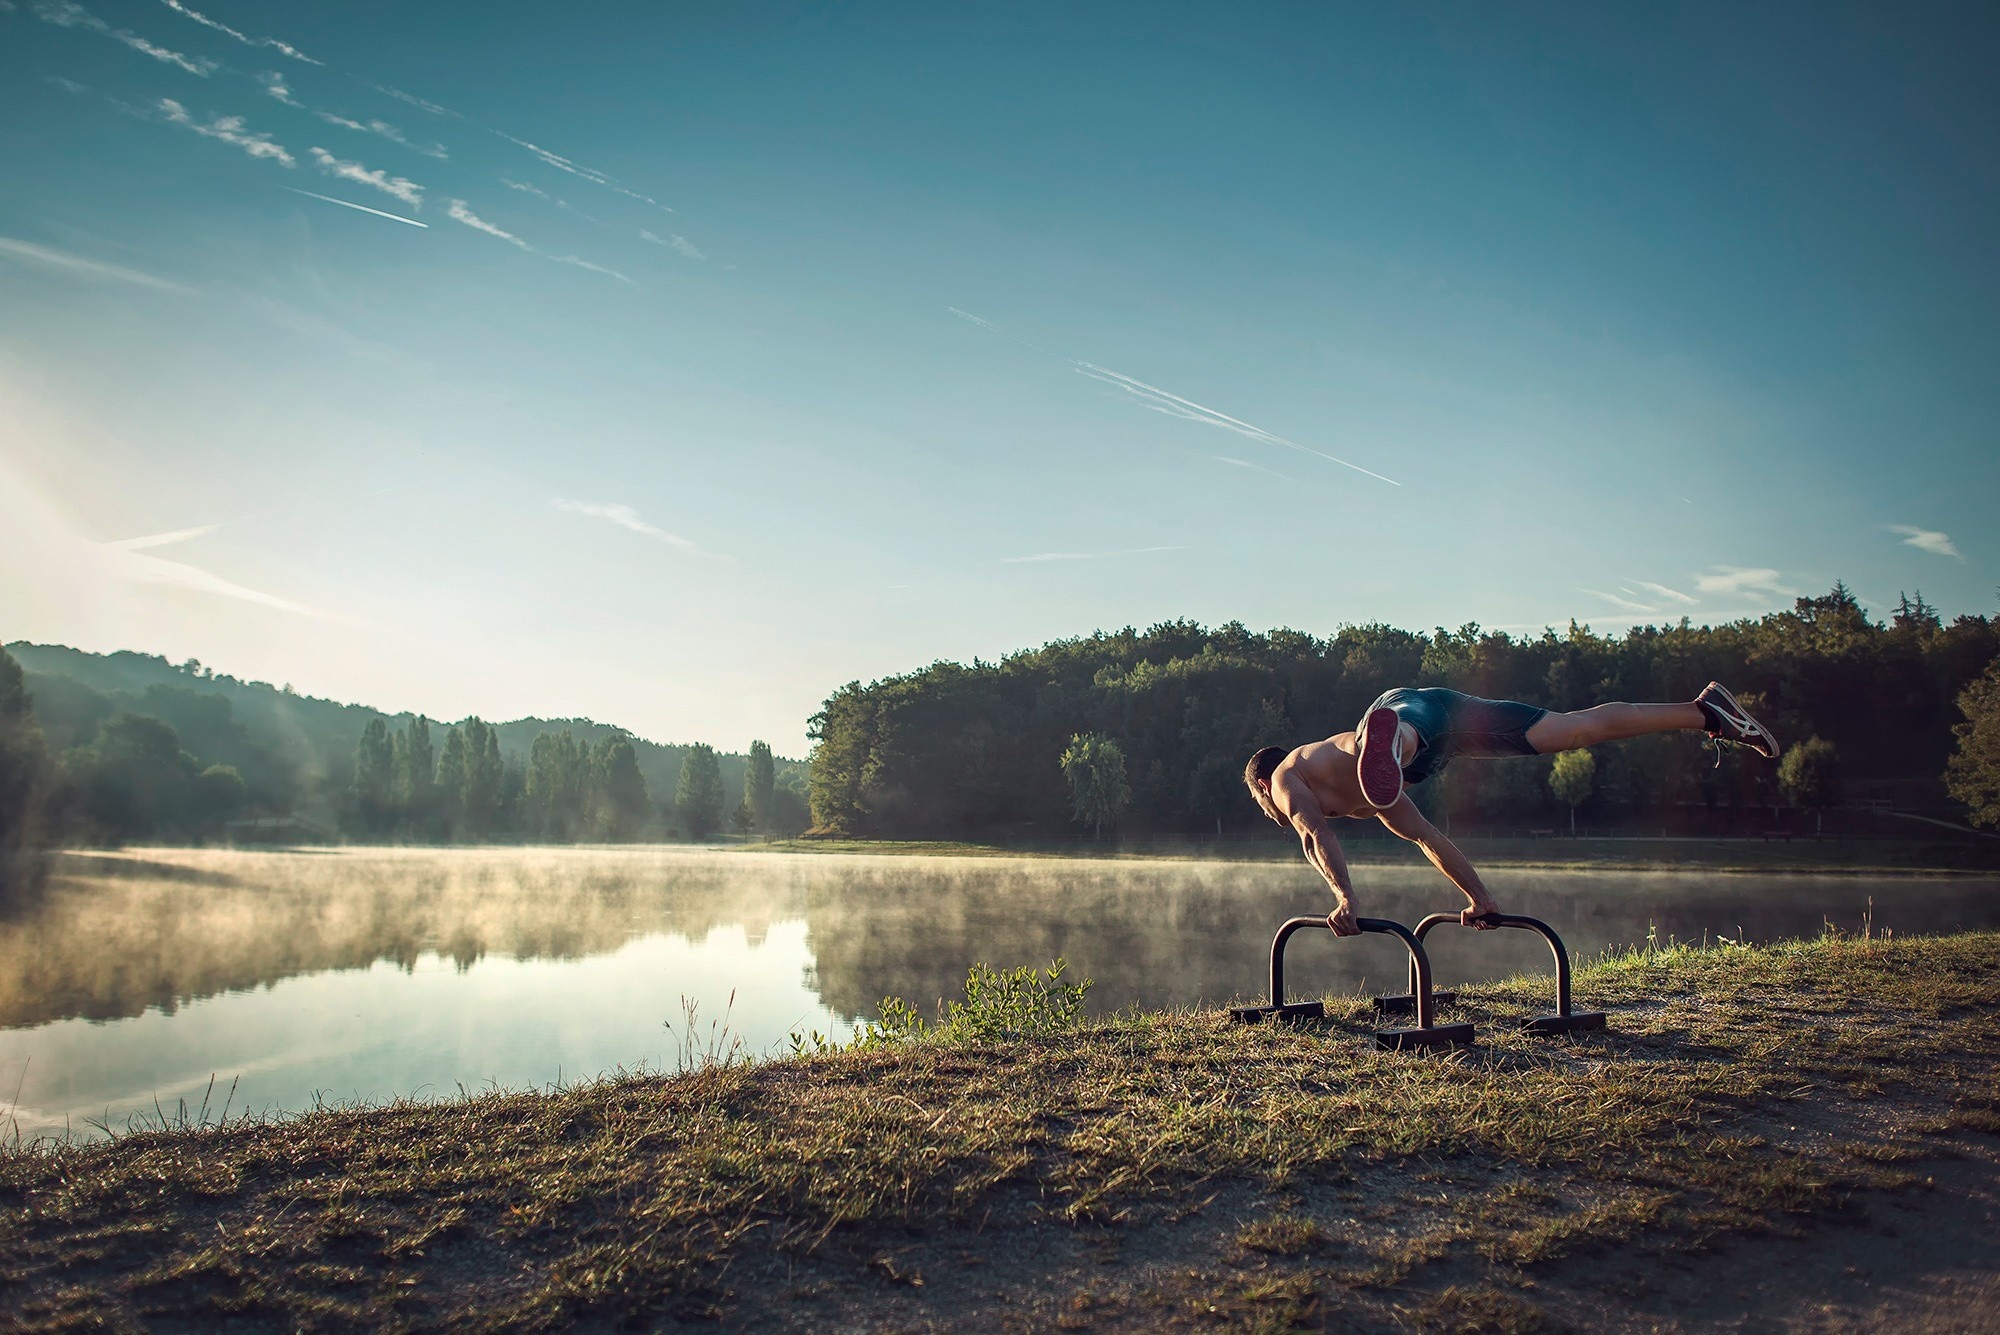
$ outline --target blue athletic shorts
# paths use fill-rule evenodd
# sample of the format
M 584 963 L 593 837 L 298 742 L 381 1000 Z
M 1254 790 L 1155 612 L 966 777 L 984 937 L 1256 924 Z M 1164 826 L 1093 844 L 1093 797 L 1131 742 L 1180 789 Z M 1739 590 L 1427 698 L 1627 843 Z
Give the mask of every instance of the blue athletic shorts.
M 1395 688 L 1382 694 L 1369 708 L 1389 708 L 1415 729 L 1420 740 L 1418 750 L 1402 765 L 1405 784 L 1417 784 L 1437 773 L 1458 756 L 1490 758 L 1539 754 L 1526 738 L 1527 731 L 1549 711 L 1519 702 L 1487 700 L 1444 688 Z

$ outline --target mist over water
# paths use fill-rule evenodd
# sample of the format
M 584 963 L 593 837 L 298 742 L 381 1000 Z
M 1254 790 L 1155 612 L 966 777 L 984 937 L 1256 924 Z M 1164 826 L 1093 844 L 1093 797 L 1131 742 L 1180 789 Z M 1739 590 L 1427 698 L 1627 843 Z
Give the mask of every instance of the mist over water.
M 674 1069 L 688 1001 L 703 1039 L 720 1019 L 753 1056 L 783 1051 L 793 1030 L 843 1035 L 893 994 L 927 1008 L 958 991 L 968 966 L 1070 963 L 1072 976 L 1093 978 L 1092 1009 L 1199 1005 L 1261 995 L 1269 935 L 1284 917 L 1326 909 L 1327 893 L 1308 869 L 1296 864 L 767 854 L 680 847 L 601 849 L 370 849 L 273 852 L 169 850 L 69 855 L 42 900 L 0 919 L 0 1131 L 90 1133 L 89 1118 L 121 1128 L 131 1116 L 199 1102 L 214 1076 L 213 1115 L 234 1079 L 234 1110 L 274 1111 L 586 1078 L 621 1068 Z M 1904 933 L 2000 926 L 2000 879 L 1493 870 L 1486 879 L 1505 908 L 1549 920 L 1579 960 L 1648 938 L 1773 940 L 1862 925 Z M 1307 935 L 1291 951 L 1291 985 L 1299 995 L 1397 987 L 1404 959 L 1394 942 Z M 1444 931 L 1430 938 L 1441 982 L 1547 968 L 1546 948 L 1528 933 Z M 1361 912 L 1408 921 L 1463 902 L 1429 866 L 1357 867 Z

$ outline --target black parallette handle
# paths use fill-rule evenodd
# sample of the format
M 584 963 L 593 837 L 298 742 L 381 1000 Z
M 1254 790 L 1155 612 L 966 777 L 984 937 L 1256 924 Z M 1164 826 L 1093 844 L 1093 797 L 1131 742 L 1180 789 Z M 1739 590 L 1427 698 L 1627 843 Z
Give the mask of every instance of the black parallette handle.
M 1421 940 L 1421 930 L 1417 933 L 1392 919 L 1360 918 L 1355 921 L 1361 932 L 1392 935 L 1400 939 L 1409 952 L 1413 995 L 1416 999 L 1417 1027 L 1426 1030 L 1433 1025 L 1434 1005 L 1431 993 L 1431 966 Z M 1284 1007 L 1284 957 L 1289 938 L 1299 931 L 1311 927 L 1332 928 L 1326 917 L 1301 916 L 1288 920 L 1278 930 L 1273 940 L 1270 959 L 1270 1004 L 1275 1007 Z
M 1571 1012 L 1571 965 L 1566 949 L 1560 937 L 1547 923 L 1532 917 L 1493 912 L 1477 916 L 1473 921 L 1503 928 L 1511 927 L 1534 931 L 1544 939 L 1551 949 L 1555 964 L 1557 980 L 1557 1016 L 1568 1017 Z M 1456 913 L 1436 913 L 1423 918 L 1414 929 L 1415 939 L 1420 942 L 1432 928 L 1442 925 L 1468 925 Z M 1413 992 L 1415 983 L 1414 962 L 1411 972 Z

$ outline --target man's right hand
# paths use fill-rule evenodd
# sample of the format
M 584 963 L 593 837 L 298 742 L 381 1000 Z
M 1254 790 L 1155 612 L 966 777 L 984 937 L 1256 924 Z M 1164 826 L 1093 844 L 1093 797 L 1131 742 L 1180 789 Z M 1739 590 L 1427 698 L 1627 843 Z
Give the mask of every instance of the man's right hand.
M 1348 936 L 1357 935 L 1361 933 L 1350 903 L 1341 903 L 1327 918 L 1328 926 L 1336 936 Z

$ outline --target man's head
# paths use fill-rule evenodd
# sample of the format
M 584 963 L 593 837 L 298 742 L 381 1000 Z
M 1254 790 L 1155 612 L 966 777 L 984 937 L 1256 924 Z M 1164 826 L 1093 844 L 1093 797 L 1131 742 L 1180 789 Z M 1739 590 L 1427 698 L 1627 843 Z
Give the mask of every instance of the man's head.
M 1270 745 L 1255 752 L 1247 764 L 1244 773 L 1245 782 L 1255 800 L 1269 818 L 1282 825 L 1287 823 L 1276 807 L 1271 796 L 1271 777 L 1288 752 L 1285 748 Z

